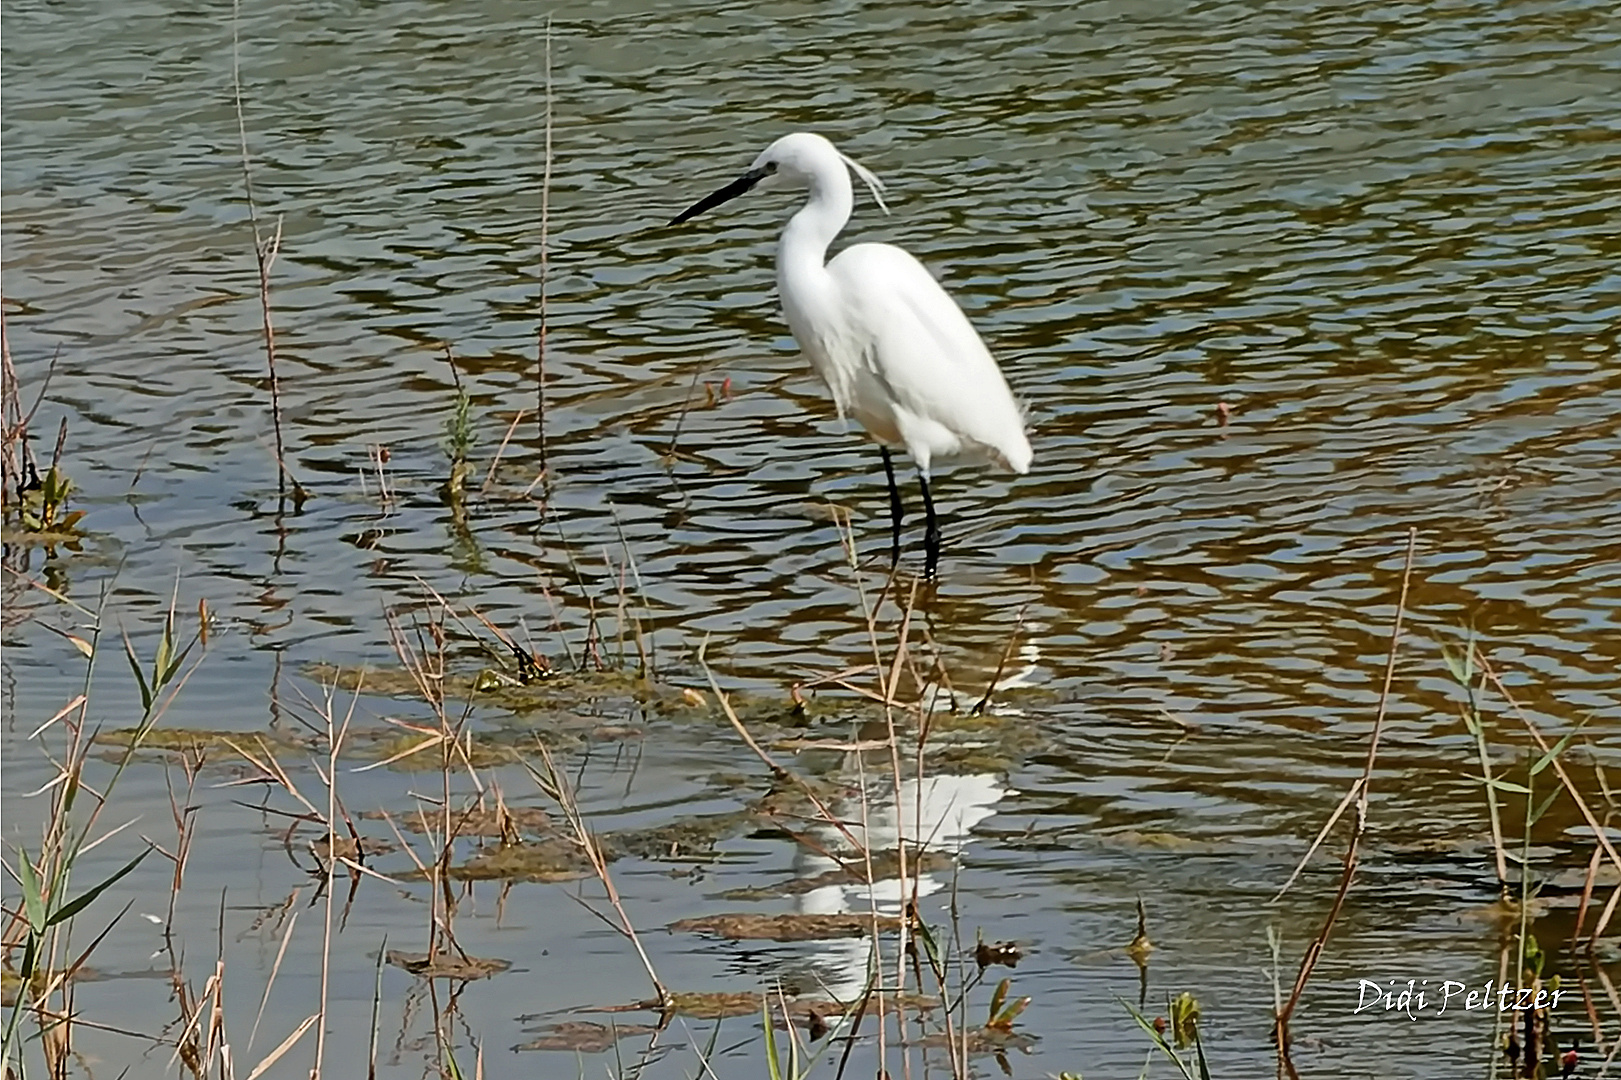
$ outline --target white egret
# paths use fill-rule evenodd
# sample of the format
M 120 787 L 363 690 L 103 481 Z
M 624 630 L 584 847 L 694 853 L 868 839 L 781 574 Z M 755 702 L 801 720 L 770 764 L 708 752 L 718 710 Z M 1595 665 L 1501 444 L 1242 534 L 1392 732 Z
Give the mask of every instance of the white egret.
M 754 188 L 808 189 L 808 199 L 784 227 L 777 250 L 778 287 L 787 322 L 809 365 L 830 390 L 840 416 L 853 416 L 880 445 L 889 487 L 893 530 L 892 563 L 898 561 L 903 511 L 889 448 L 903 445 L 917 464 L 926 514 L 925 577 L 936 576 L 940 536 L 929 485 L 930 467 L 946 459 L 993 464 L 1023 475 L 1033 459 L 1022 412 L 997 365 L 963 312 L 918 260 L 895 245 L 856 243 L 827 262 L 827 248 L 851 218 L 854 196 L 847 166 L 863 180 L 884 212 L 881 181 L 818 134 L 794 132 L 773 142 L 741 177 L 687 208 L 670 223 L 675 226 Z

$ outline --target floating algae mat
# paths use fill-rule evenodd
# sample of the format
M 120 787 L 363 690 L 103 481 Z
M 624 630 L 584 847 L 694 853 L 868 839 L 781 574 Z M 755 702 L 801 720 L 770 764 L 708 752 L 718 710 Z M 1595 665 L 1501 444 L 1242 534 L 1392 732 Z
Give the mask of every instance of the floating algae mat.
M 551 672 L 525 681 L 485 668 L 473 674 L 446 674 L 439 685 L 446 697 L 471 704 L 492 706 L 507 715 L 488 718 L 479 736 L 521 749 L 525 732 L 531 749 L 539 742 L 556 749 L 641 735 L 628 719 L 633 716 L 686 726 L 730 727 L 730 719 L 711 691 L 685 687 L 625 670 Z M 844 690 L 806 694 L 796 690 L 782 694 L 729 692 L 726 699 L 743 727 L 786 751 L 850 749 L 846 737 L 868 742 L 886 739 L 891 719 L 904 744 L 916 726 L 915 716 L 898 707 L 887 717 L 880 703 Z M 1051 691 L 1020 688 L 998 693 L 997 701 L 1010 707 L 975 709 L 979 696 L 939 694 L 940 706 L 928 718 L 931 767 L 952 772 L 998 772 L 1047 743 L 1039 725 L 1017 707 L 1052 701 Z M 303 674 L 325 686 L 420 701 L 418 679 L 403 667 L 343 667 L 317 663 L 306 667 Z M 395 753 L 412 747 L 406 735 L 391 745 Z M 490 763 L 500 763 L 502 751 L 490 747 Z
M 795 914 L 724 913 L 710 916 L 677 920 L 666 928 L 673 932 L 696 932 L 730 940 L 813 941 L 867 936 L 876 930 L 895 933 L 902 926 L 899 917 L 856 913 L 832 914 Z

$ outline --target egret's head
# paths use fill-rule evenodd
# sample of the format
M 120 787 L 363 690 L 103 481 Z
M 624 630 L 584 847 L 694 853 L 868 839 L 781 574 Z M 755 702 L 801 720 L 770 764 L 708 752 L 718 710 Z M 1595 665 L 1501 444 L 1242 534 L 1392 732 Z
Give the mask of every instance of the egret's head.
M 808 187 L 818 172 L 843 168 L 842 156 L 828 139 L 816 133 L 796 132 L 777 139 L 756 158 L 749 171 L 760 175 L 758 186 L 762 189 L 796 190 Z
M 840 153 L 828 139 L 815 133 L 797 132 L 779 138 L 764 150 L 742 176 L 697 202 L 672 220 L 671 225 L 679 224 L 757 187 L 764 189 L 796 190 L 810 187 L 818 178 L 832 173 L 841 175 L 846 165 L 866 184 L 881 208 L 888 212 L 882 196 L 884 186 L 876 176 L 853 160 Z

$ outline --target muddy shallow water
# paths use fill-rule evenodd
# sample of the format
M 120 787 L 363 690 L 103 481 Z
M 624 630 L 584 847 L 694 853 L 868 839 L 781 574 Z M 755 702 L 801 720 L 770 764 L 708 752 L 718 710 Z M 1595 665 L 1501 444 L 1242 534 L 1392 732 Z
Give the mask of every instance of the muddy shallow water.
M 859 196 L 849 235 L 902 243 L 932 266 L 978 325 L 1029 411 L 1036 466 L 1020 479 L 963 471 L 940 477 L 944 578 L 912 637 L 969 694 L 1016 675 L 990 733 L 925 789 L 942 854 L 925 907 L 940 917 L 954 888 L 964 935 L 1021 942 L 1018 1075 L 1138 1076 L 1149 1044 L 1116 999 L 1139 1000 L 1139 970 L 1123 950 L 1147 907 L 1149 1011 L 1184 989 L 1198 995 L 1217 1076 L 1271 1071 L 1268 926 L 1282 931 L 1285 987 L 1334 894 L 1340 837 L 1276 906 L 1266 906 L 1363 764 L 1410 526 L 1420 534 L 1362 872 L 1295 1022 L 1303 1075 L 1454 1076 L 1486 1069 L 1492 1025 L 1477 1012 L 1396 1020 L 1355 1010 L 1359 979 L 1495 979 L 1503 934 L 1482 912 L 1496 893 L 1480 786 L 1440 645 L 1472 626 L 1533 720 L 1555 735 L 1588 716 L 1572 767 L 1591 798 L 1621 736 L 1621 126 L 1621 27 L 1608 3 L 732 5 L 686 10 L 605 1 L 556 10 L 544 486 L 533 412 L 544 134 L 544 11 L 527 4 L 245 7 L 241 31 L 246 123 L 261 214 L 283 230 L 273 281 L 288 464 L 311 497 L 280 512 L 232 94 L 229 10 L 25 4 L 6 13 L 3 193 L 6 330 L 28 402 L 61 352 L 36 428 L 47 451 L 62 417 L 86 537 L 79 552 L 7 545 L 7 565 L 87 603 L 111 589 L 112 619 L 147 653 L 172 591 L 213 613 L 208 655 L 160 726 L 304 737 L 326 665 L 394 665 L 385 614 L 422 615 L 425 583 L 565 665 L 588 649 L 594 604 L 606 659 L 637 656 L 618 581 L 670 695 L 705 686 L 698 646 L 800 768 L 851 791 L 856 761 L 790 740 L 852 736 L 849 696 L 821 690 L 831 712 L 804 730 L 780 724 L 793 684 L 873 660 L 866 617 L 887 565 L 887 509 L 878 458 L 802 368 L 776 307 L 770 252 L 790 200 L 762 192 L 676 231 L 658 227 L 789 129 L 820 129 L 890 183 L 892 217 Z M 755 822 L 696 846 L 631 844 L 612 871 L 663 980 L 683 992 L 848 984 L 866 965 L 862 940 L 775 942 L 662 930 L 678 920 L 728 913 L 845 912 L 868 903 L 803 845 Z M 251 1029 L 285 926 L 276 906 L 301 911 L 253 1049 L 267 1053 L 319 997 L 321 910 L 259 791 L 220 786 L 241 766 L 217 752 L 198 777 L 198 832 L 180 904 L 188 963 L 211 967 L 222 896 L 233 1027 Z M 478 883 L 457 916 L 462 945 L 513 967 L 464 989 L 453 1035 L 485 1046 L 489 1076 L 575 1071 L 573 1055 L 525 1049 L 573 1005 L 633 1002 L 649 992 L 633 950 L 553 882 Z M 650 708 L 611 694 L 589 708 L 518 713 L 485 699 L 471 723 L 492 740 L 541 724 L 604 835 L 742 811 L 769 786 L 765 769 L 712 709 Z M 68 611 L 5 574 L 5 841 L 33 843 L 49 768 L 29 734 L 79 689 Z M 335 943 L 327 1075 L 363 1075 L 377 950 L 426 948 L 426 891 L 365 881 Z M 103 1022 L 155 1035 L 174 1017 L 151 923 L 168 906 L 169 871 L 154 858 L 126 881 L 133 912 L 99 952 L 78 1004 Z M 171 837 L 168 784 L 184 778 L 152 754 L 122 779 L 112 819 L 141 821 L 95 852 L 84 881 Z M 380 1029 L 388 1075 L 420 1075 L 433 1051 L 421 981 L 385 968 Z M 458 514 L 440 497 L 455 393 L 445 343 L 470 394 L 475 489 L 524 408 L 488 485 Z M 439 777 L 385 768 L 339 774 L 348 808 L 407 815 Z M 170 1051 L 82 1029 L 87 1075 L 165 1075 Z M 1538 869 L 1580 872 L 1591 846 L 1564 801 L 1538 829 Z M 93 718 L 121 728 L 140 708 L 122 659 L 99 664 Z M 659 1071 L 691 1075 L 713 1021 L 688 1019 L 660 1036 Z M 724 1021 L 715 1071 L 759 1073 L 758 1019 Z M 362 732 L 427 711 L 381 679 L 355 708 Z M 514 806 L 546 806 L 523 767 L 493 763 L 485 774 Z M 453 625 L 451 662 L 468 679 L 493 661 Z M 1493 710 L 1503 768 L 1521 760 L 1517 721 Z M 1534 924 L 1550 949 L 1571 930 L 1567 902 Z M 836 522 L 847 511 L 861 563 L 852 570 Z M 319 788 L 308 753 L 286 750 L 294 775 Z M 878 624 L 887 651 L 899 612 L 886 602 Z M 412 864 L 396 850 L 377 866 L 403 878 Z M 1583 1009 L 1555 1027 L 1592 1037 Z

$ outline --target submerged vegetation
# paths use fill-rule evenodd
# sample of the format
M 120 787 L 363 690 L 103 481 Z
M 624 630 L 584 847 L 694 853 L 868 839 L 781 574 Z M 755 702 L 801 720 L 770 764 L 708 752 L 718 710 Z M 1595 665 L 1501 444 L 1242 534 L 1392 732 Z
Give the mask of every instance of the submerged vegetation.
M 851 601 L 839 617 L 863 633 L 872 655 L 838 670 L 790 657 L 775 678 L 738 678 L 702 644 L 673 642 L 624 531 L 600 552 L 574 540 L 550 497 L 561 478 L 548 449 L 545 269 L 535 337 L 535 440 L 500 466 L 529 409 L 499 419 L 481 411 L 473 366 L 447 361 L 416 492 L 449 533 L 448 567 L 472 580 L 492 572 L 481 516 L 492 503 L 519 507 L 554 552 L 519 611 L 390 566 L 385 535 L 403 504 L 388 446 L 369 446 L 359 482 L 369 524 L 350 541 L 386 582 L 369 658 L 286 652 L 250 617 L 222 626 L 182 572 L 160 607 L 141 607 L 119 566 L 90 603 L 63 583 L 62 562 L 99 540 L 63 420 L 48 459 L 34 424 L 56 365 L 24 398 L 1 320 L 0 492 L 8 634 L 31 624 L 68 660 L 7 719 L 46 777 L 26 791 L 7 775 L 6 814 L 28 822 L 11 833 L 0 935 L 4 1078 L 154 1074 L 217 1080 L 397 1073 L 454 1078 L 496 1075 L 492 1053 L 518 1053 L 518 1074 L 853 1076 L 1250 1076 L 1258 1047 L 1278 1076 L 1320 1075 L 1329 1009 L 1347 1013 L 1344 958 L 1393 891 L 1421 893 L 1478 940 L 1500 1002 L 1467 1050 L 1492 1076 L 1546 1080 L 1604 1070 L 1621 1052 L 1614 918 L 1621 899 L 1615 796 L 1588 714 L 1526 700 L 1539 669 L 1508 643 L 1418 618 L 1411 603 L 1424 584 L 1421 534 L 1342 557 L 1401 567 L 1357 603 L 1391 608 L 1347 666 L 1367 729 L 1326 733 L 1320 773 L 1277 777 L 1237 737 L 1180 717 L 1169 695 L 1151 732 L 1110 726 L 1122 762 L 1153 780 L 1124 791 L 1117 775 L 1086 776 L 1058 793 L 1011 791 L 1119 704 L 1097 688 L 1119 669 L 1099 665 L 1081 688 L 1029 686 L 1021 657 L 1034 636 L 1004 601 L 1005 632 L 967 665 L 928 587 L 858 560 L 850 510 L 829 504 L 805 512 L 839 525 L 843 557 L 818 588 Z M 274 573 L 245 572 L 263 612 L 279 611 L 288 522 L 316 492 L 294 479 L 283 440 L 283 374 L 271 287 L 283 229 L 258 207 L 238 73 L 235 92 L 276 475 L 275 511 L 244 498 L 275 538 Z M 1099 899 L 1056 870 L 1057 909 L 1085 928 L 1082 943 L 1038 937 L 1025 866 L 1086 845 L 1133 884 Z M 1204 944 L 1177 938 L 1243 905 L 1265 913 L 1239 981 L 1262 1005 L 1233 1000 L 1175 963 Z M 265 722 L 250 725 L 203 695 L 247 692 L 227 673 L 201 691 L 191 683 L 221 632 L 276 660 Z M 1280 810 L 1264 843 L 1228 823 L 1188 836 L 1164 808 L 1265 785 L 1252 807 L 1312 808 L 1308 826 Z M 1389 797 L 1419 782 L 1468 791 L 1469 817 L 1438 836 L 1402 831 Z M 677 442 L 690 413 L 732 399 L 730 375 L 697 389 L 708 369 L 695 369 L 659 461 L 680 503 Z M 1415 739 L 1395 688 L 1446 677 L 1446 737 Z M 637 785 L 649 745 L 681 750 L 679 783 L 648 797 Z M 517 951 L 516 938 L 583 915 L 570 955 Z M 1383 972 L 1372 972 L 1371 1024 L 1416 1009 Z M 549 30 L 540 265 L 548 266 L 551 121 Z M 607 1002 L 579 970 L 620 961 L 636 974 Z M 1050 1048 L 1055 1025 L 1095 1024 L 1086 1061 Z M 209 879 L 198 851 L 208 838 L 252 854 Z M 537 983 L 574 994 L 567 1008 L 520 1015 Z M 1107 1002 L 1076 1000 L 1097 987 L 1070 975 L 1106 963 Z M 523 1042 L 491 1049 L 491 1020 L 522 1024 Z M 1376 1033 L 1355 1057 L 1396 1073 Z M 1176 754 L 1200 755 L 1190 770 L 1155 773 Z M 1302 682 L 1326 662 L 1298 656 Z M 1075 807 L 1130 802 L 1107 816 Z M 1086 707 L 1058 717 L 1072 690 Z M 1097 819 L 1095 832 L 1050 822 Z
M 174 891 L 163 933 L 174 1024 L 144 1037 L 170 1050 L 190 1076 L 229 1076 L 227 1049 L 240 1041 L 218 1003 L 245 978 L 219 955 L 200 973 L 174 920 L 198 828 L 199 787 L 250 784 L 264 792 L 264 825 L 308 884 L 295 890 L 277 919 L 286 950 L 301 906 L 320 906 L 324 987 L 332 979 L 333 946 L 356 905 L 384 903 L 394 893 L 421 907 L 426 950 L 377 943 L 376 961 L 414 976 L 425 994 L 435 1068 L 446 1077 L 475 1074 L 487 1051 L 457 1034 L 468 984 L 512 977 L 510 957 L 471 955 L 460 942 L 457 919 L 477 884 L 553 883 L 613 928 L 645 969 L 652 996 L 594 1009 L 651 1014 L 652 1022 L 604 1023 L 577 1015 L 531 1017 L 526 1051 L 619 1052 L 624 1040 L 643 1041 L 642 1069 L 675 1023 L 761 1017 L 760 1053 L 780 1075 L 804 1076 L 818 1061 L 842 1070 L 858 1047 L 898 1076 L 918 1054 L 965 1078 L 986 1057 L 1003 1069 L 1040 1044 L 1015 972 L 1026 945 L 989 939 L 955 900 L 962 838 L 941 818 L 896 832 L 891 815 L 924 794 L 953 777 L 1004 776 L 1018 764 L 1043 701 L 992 685 L 955 694 L 929 645 L 913 641 L 914 598 L 880 621 L 881 595 L 866 612 L 873 641 L 891 640 L 870 667 L 791 687 L 782 697 L 726 692 L 699 654 L 687 685 L 576 652 L 569 668 L 430 591 L 407 622 L 389 618 L 395 665 L 361 670 L 315 665 L 306 674 L 321 690 L 298 727 L 279 731 L 193 730 L 161 722 L 207 647 L 207 608 L 187 631 L 177 591 L 149 657 L 105 635 L 108 614 L 56 598 L 79 624 L 71 636 L 86 660 L 85 688 L 34 734 L 60 770 L 40 847 L 14 853 L 20 900 L 5 928 L 6 1060 L 23 1076 L 30 1058 L 49 1075 L 67 1075 L 86 1016 L 76 994 L 104 940 L 125 931 L 118 901 L 125 878 L 153 856 L 171 865 Z M 1526 715 L 1473 634 L 1445 651 L 1482 796 L 1482 825 L 1499 894 L 1503 985 L 1582 996 L 1597 1026 L 1614 1002 L 1596 997 L 1581 970 L 1608 986 L 1598 963 L 1619 894 L 1597 902 L 1620 863 L 1606 834 L 1611 795 L 1595 806 L 1575 772 L 1597 768 L 1582 753 L 1580 721 L 1551 743 Z M 666 985 L 642 926 L 615 882 L 623 860 L 700 869 L 724 861 L 727 845 L 761 834 L 789 839 L 817 867 L 775 888 L 735 891 L 734 901 L 802 897 L 830 889 L 873 898 L 845 911 L 723 911 L 671 919 L 662 932 L 729 942 L 863 942 L 865 977 L 845 991 L 777 979 L 765 988 L 712 990 Z M 605 831 L 591 823 L 558 757 L 697 724 L 732 733 L 761 768 L 720 780 L 736 809 Z M 1279 1069 L 1290 1075 L 1299 1002 L 1359 876 L 1381 725 L 1374 723 L 1363 768 L 1283 889 L 1304 889 L 1301 872 L 1343 821 L 1348 831 L 1338 884 L 1316 937 L 1307 944 L 1292 991 L 1275 982 Z M 1135 934 L 1114 946 L 1143 972 L 1138 1002 L 1119 1006 L 1143 1031 L 1146 1071 L 1156 1057 L 1186 1078 L 1218 1076 L 1205 1051 L 1206 1006 L 1186 991 L 1149 1010 L 1150 906 L 1138 900 Z M 85 854 L 121 831 L 102 823 L 128 770 L 158 766 L 177 779 L 172 838 L 150 838 L 115 870 L 87 883 L 77 869 Z M 1538 867 L 1537 826 L 1567 804 L 1592 830 L 1593 843 L 1562 973 L 1536 933 L 1554 866 Z M 1501 1015 L 1492 1038 L 1507 1077 L 1558 1077 L 1584 1037 L 1602 1048 L 1604 1033 L 1578 1034 L 1546 1005 Z M 91 721 L 88 672 L 107 648 L 122 654 L 143 711 L 135 726 L 99 727 Z M 340 778 L 384 768 L 416 776 L 409 804 L 355 808 Z M 324 1031 L 324 999 L 252 1067 L 267 1067 Z M 360 723 L 360 701 L 409 703 L 419 715 Z M 1523 732 L 1529 755 L 1505 766 L 1508 719 Z M 1173 852 L 1185 846 L 1122 831 L 1113 842 Z M 944 876 L 954 881 L 947 910 L 922 902 Z M 950 748 L 967 731 L 981 755 L 966 767 Z M 1400 603 L 1386 668 L 1387 695 L 1402 638 Z M 632 615 L 637 603 L 623 596 L 600 606 Z M 1271 940 L 1276 981 L 1286 937 Z M 513 796 L 523 777 L 542 801 Z M 277 976 L 267 985 L 245 988 L 267 1000 Z

